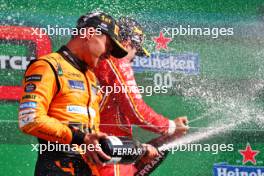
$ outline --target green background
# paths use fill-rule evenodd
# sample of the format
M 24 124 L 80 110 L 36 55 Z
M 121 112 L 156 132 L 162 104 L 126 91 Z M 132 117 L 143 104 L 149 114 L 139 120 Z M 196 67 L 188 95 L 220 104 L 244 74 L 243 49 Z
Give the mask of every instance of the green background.
M 52 0 L 46 1 L 8 1 L 2 0 L 0 4 L 0 25 L 9 25 L 43 27 L 58 25 L 60 27 L 74 27 L 76 21 L 81 14 L 96 10 L 101 10 L 110 14 L 117 18 L 122 15 L 126 15 L 136 18 L 145 28 L 147 36 L 146 46 L 152 53 L 156 48 L 151 38 L 158 35 L 163 27 L 176 27 L 188 24 L 195 27 L 234 27 L 234 35 L 226 37 L 221 36 L 217 39 L 201 36 L 176 36 L 169 45 L 170 50 L 162 52 L 171 52 L 179 54 L 189 52 L 199 54 L 200 64 L 200 73 L 196 75 L 187 75 L 180 73 L 170 73 L 176 80 L 173 90 L 164 95 L 156 94 L 152 96 L 144 96 L 145 101 L 158 112 L 172 119 L 178 116 L 187 115 L 191 121 L 189 135 L 194 136 L 198 133 L 209 135 L 197 141 L 194 137 L 192 142 L 205 144 L 224 143 L 234 145 L 234 151 L 215 154 L 208 152 L 178 152 L 171 154 L 164 162 L 152 175 L 167 175 L 200 176 L 212 175 L 214 163 L 226 162 L 236 165 L 242 165 L 242 157 L 237 150 L 245 149 L 246 144 L 250 143 L 252 148 L 260 151 L 256 158 L 258 166 L 263 166 L 264 155 L 263 138 L 263 92 L 264 82 L 263 78 L 264 52 L 264 2 L 260 0 L 247 1 L 243 0 L 221 0 L 215 1 L 211 0 L 141 1 L 81 1 L 77 0 L 59 1 Z M 17 123 L 18 103 L 13 101 L 0 101 L 1 132 L 0 157 L 0 175 L 33 175 L 36 157 L 36 153 L 32 152 L 30 144 L 35 141 L 32 137 L 28 137 L 18 131 Z M 19 85 L 24 71 L 16 71 L 9 69 L 1 69 L 0 74 L 0 85 Z M 29 56 L 28 50 L 23 46 L 16 46 L 4 44 L 0 44 L 0 55 L 21 56 Z M 148 78 L 153 78 L 155 73 L 137 73 L 136 77 L 139 85 L 155 85 Z M 69 40 L 70 36 L 50 36 L 54 52 Z M 136 128 L 135 136 L 149 136 L 149 134 Z M 212 130 L 223 126 L 223 130 L 211 134 Z M 245 165 L 253 165 L 249 163 Z

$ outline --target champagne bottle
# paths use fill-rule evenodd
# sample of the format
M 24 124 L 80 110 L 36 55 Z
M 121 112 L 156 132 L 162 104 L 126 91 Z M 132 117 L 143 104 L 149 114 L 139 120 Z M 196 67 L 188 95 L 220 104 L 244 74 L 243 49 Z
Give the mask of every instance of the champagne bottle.
M 101 158 L 100 158 L 102 162 L 109 164 L 117 163 L 126 164 L 134 163 L 138 160 L 145 154 L 146 150 L 142 145 L 142 144 L 135 140 L 125 137 L 108 136 L 108 137 L 100 139 L 99 142 L 103 151 L 112 158 L 110 159 L 112 160 L 105 160 Z

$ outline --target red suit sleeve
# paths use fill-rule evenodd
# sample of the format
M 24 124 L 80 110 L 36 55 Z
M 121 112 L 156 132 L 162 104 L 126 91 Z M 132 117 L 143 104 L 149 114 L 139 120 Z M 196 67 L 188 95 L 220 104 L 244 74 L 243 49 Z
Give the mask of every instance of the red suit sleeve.
M 140 93 L 139 92 L 131 65 L 129 62 L 124 62 L 124 59 L 120 60 L 114 58 L 107 60 L 108 65 L 112 71 L 111 80 L 108 80 L 112 86 L 117 87 L 121 87 L 122 89 L 120 93 L 115 93 L 119 105 L 120 111 L 128 117 L 131 123 L 139 126 L 145 129 L 156 133 L 165 134 L 169 133 L 170 134 L 174 133 L 175 129 L 175 123 L 167 118 L 157 113 L 150 107 L 145 103 Z

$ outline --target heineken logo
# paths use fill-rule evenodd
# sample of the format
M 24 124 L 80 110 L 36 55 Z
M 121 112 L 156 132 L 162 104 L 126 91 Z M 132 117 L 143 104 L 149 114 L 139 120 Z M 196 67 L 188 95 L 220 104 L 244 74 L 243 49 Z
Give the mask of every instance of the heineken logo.
M 254 151 L 249 143 L 245 146 L 247 147 L 243 150 L 238 150 L 238 152 L 242 155 L 243 159 L 242 164 L 243 162 L 243 166 L 229 165 L 226 163 L 215 164 L 213 168 L 213 170 L 214 176 L 264 176 L 264 167 L 262 166 L 255 166 L 257 164 L 256 157 L 260 152 L 261 151 L 255 150 Z M 248 162 L 254 165 L 254 166 L 245 166 L 244 164 L 249 163 Z
M 156 72 L 172 72 L 190 74 L 195 74 L 195 75 L 199 73 L 199 55 L 194 53 L 177 54 L 167 53 L 162 53 L 156 52 L 158 53 L 152 53 L 150 57 L 136 57 L 133 62 L 132 65 L 135 72 L 151 71 Z
M 213 173 L 214 171 L 214 176 L 264 176 L 264 167 L 259 167 L 253 166 L 255 167 L 249 166 L 236 166 L 224 164 L 215 164 L 214 166 Z

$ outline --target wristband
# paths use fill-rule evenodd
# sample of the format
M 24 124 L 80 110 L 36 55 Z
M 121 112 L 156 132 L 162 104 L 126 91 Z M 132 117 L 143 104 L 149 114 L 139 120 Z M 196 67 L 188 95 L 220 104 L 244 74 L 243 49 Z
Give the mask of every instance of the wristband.
M 170 120 L 169 121 L 168 133 L 167 131 L 168 135 L 171 135 L 175 133 L 176 129 L 176 125 L 174 121 Z
M 80 145 L 84 143 L 84 141 L 85 133 L 84 133 L 77 129 L 78 130 L 71 128 L 72 134 L 72 139 L 71 144 L 75 144 Z

